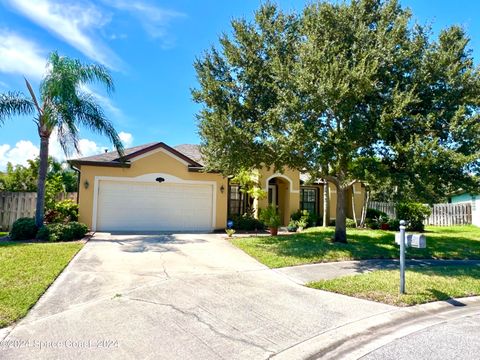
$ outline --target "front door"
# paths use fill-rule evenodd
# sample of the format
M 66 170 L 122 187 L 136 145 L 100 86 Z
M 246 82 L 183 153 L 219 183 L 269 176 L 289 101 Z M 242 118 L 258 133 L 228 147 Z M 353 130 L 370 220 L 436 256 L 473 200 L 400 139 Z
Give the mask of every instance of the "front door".
M 278 205 L 277 198 L 277 186 L 275 185 L 269 185 L 268 188 L 268 201 L 269 205 L 273 205 L 276 206 Z

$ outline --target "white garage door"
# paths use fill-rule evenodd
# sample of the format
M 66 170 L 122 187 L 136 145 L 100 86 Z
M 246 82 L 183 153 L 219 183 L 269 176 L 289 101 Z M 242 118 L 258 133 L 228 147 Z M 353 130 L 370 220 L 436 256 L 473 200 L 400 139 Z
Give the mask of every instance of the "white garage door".
M 207 231 L 212 230 L 213 186 L 200 184 L 167 183 L 112 181 L 100 180 L 97 207 L 97 231 Z

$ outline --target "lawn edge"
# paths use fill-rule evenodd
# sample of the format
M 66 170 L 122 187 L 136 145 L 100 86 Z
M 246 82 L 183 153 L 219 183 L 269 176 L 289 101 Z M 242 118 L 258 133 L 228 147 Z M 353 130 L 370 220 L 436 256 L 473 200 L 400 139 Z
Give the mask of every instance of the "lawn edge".
M 79 240 L 68 242 L 63 243 L 69 243 L 78 242 L 83 246 L 77 250 L 70 260 L 64 266 L 53 280 L 45 289 L 40 295 L 34 304 L 29 308 L 24 316 L 19 318 L 12 323 L 4 327 L 0 328 L 0 341 L 4 340 L 17 325 L 24 319 L 28 316 L 31 310 L 35 308 L 39 301 L 44 297 L 47 292 L 64 272 L 67 267 L 75 260 L 77 259 L 78 255 L 83 249 L 88 242 L 94 235 L 96 233 L 90 233 Z
M 476 314 L 480 309 L 480 295 L 471 297 L 456 298 L 445 301 L 439 301 L 407 307 L 398 308 L 344 324 L 317 334 L 306 340 L 284 349 L 269 358 L 278 360 L 287 359 L 311 359 L 315 358 L 330 359 L 358 359 L 379 348 L 395 340 L 444 322 Z

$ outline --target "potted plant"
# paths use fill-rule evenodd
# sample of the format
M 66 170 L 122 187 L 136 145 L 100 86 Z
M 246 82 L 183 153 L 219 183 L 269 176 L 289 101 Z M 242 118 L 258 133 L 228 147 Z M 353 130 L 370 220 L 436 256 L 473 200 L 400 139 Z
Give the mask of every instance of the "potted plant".
M 298 227 L 297 221 L 293 220 L 290 220 L 289 225 L 288 223 L 287 230 L 290 232 L 296 232 Z
M 301 218 L 297 223 L 298 227 L 297 231 L 299 232 L 303 231 L 303 229 L 307 227 L 308 223 L 307 219 L 303 218 Z
M 262 220 L 264 224 L 268 227 L 272 236 L 276 236 L 278 233 L 278 228 L 281 224 L 281 219 L 276 207 L 272 205 L 269 205 L 269 206 L 262 210 L 261 209 L 260 216 L 260 220 Z

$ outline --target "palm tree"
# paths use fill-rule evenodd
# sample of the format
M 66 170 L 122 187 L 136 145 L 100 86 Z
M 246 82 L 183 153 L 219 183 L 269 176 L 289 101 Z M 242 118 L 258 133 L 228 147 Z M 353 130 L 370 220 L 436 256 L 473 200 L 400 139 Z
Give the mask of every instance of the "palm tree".
M 45 184 L 48 167 L 49 140 L 52 132 L 56 131 L 62 148 L 68 157 L 74 148 L 79 153 L 78 140 L 78 127 L 85 127 L 93 131 L 108 137 L 120 155 L 123 155 L 123 145 L 116 131 L 91 93 L 85 90 L 87 84 L 95 82 L 105 86 L 108 92 L 112 92 L 114 88 L 112 77 L 104 66 L 93 64 L 84 64 L 77 60 L 59 56 L 57 52 L 52 52 L 49 57 L 46 74 L 41 82 L 39 91 L 40 95 L 40 102 L 27 79 L 25 81 L 30 97 L 25 96 L 18 92 L 10 92 L 0 95 L 0 126 L 7 118 L 17 115 L 33 115 L 40 139 L 40 163 L 38 177 L 37 199 L 35 220 L 38 227 L 42 227 L 44 218 Z

